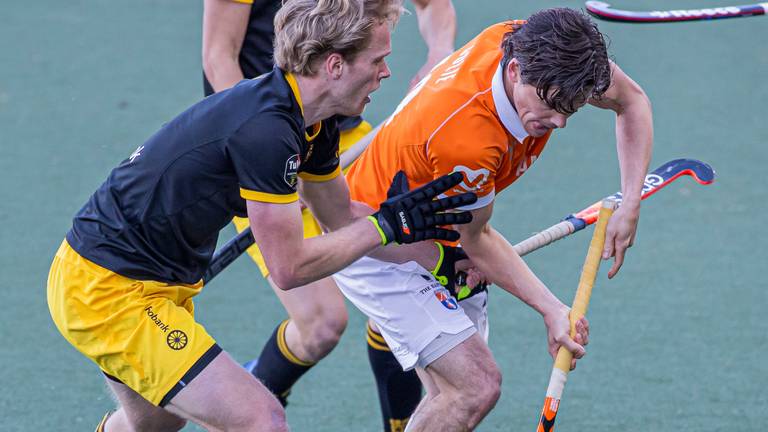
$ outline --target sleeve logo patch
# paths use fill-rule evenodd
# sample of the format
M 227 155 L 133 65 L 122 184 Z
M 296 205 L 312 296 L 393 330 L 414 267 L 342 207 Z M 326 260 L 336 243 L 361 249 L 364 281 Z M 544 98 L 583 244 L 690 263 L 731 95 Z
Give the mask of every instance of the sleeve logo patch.
M 473 192 L 478 192 L 482 190 L 484 185 L 488 180 L 490 176 L 490 172 L 488 169 L 482 168 L 475 170 L 462 165 L 458 165 L 454 167 L 453 172 L 459 172 L 463 174 L 463 181 L 452 190 L 456 193 Z
M 297 182 L 297 176 L 300 163 L 300 158 L 299 154 L 295 154 L 290 157 L 286 162 L 285 170 L 284 175 L 284 180 L 290 187 L 295 187 Z

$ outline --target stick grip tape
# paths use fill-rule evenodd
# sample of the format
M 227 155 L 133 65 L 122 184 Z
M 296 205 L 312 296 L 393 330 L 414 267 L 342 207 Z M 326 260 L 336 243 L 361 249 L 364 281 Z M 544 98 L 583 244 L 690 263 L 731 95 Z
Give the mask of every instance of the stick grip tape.
M 598 218 L 598 222 L 592 237 L 582 270 L 577 290 L 574 298 L 570 315 L 571 332 L 570 333 L 571 337 L 575 336 L 575 322 L 586 314 L 591 296 L 592 290 L 599 268 L 606 235 L 606 228 L 609 220 L 616 206 L 616 202 L 608 199 L 603 201 Z M 559 369 L 567 374 L 570 369 L 570 363 L 572 359 L 572 353 L 563 347 L 561 347 L 556 358 L 555 364 L 555 368 Z
M 514 246 L 515 251 L 521 256 L 523 256 L 550 244 L 571 234 L 576 230 L 573 223 L 569 220 L 565 220 L 543 231 L 538 233 L 519 243 Z
M 616 207 L 617 203 L 610 199 L 605 199 L 602 203 L 596 227 L 592 237 L 585 261 L 569 318 L 571 327 L 570 336 L 575 337 L 575 322 L 586 313 L 595 279 L 598 271 L 605 239 L 606 229 L 608 221 Z M 560 402 L 569 371 L 572 358 L 572 353 L 562 346 L 558 351 L 548 386 L 545 400 L 537 428 L 537 432 L 553 432 L 555 421 Z

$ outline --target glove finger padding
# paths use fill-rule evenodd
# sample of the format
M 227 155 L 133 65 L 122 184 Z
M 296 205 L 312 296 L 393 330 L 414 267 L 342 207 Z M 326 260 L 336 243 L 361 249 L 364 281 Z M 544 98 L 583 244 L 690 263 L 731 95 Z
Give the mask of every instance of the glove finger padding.
M 453 230 L 438 228 L 427 230 L 424 233 L 422 240 L 430 239 L 439 240 L 443 240 L 447 241 L 452 242 L 458 241 L 460 237 L 459 233 Z
M 461 212 L 457 213 L 437 213 L 432 216 L 428 216 L 424 218 L 426 225 L 435 226 L 440 226 L 458 224 L 464 224 L 468 223 L 472 221 L 472 214 L 469 212 Z
M 463 224 L 472 221 L 470 212 L 448 213 L 441 213 L 442 210 L 448 210 L 475 202 L 477 198 L 474 193 L 466 193 L 451 197 L 434 200 L 435 197 L 445 192 L 463 180 L 462 174 L 454 173 L 439 178 L 415 190 L 391 196 L 380 205 L 380 210 L 368 218 L 377 226 L 382 239 L 382 245 L 394 241 L 401 243 L 410 243 L 435 238 L 456 241 L 460 235 L 454 231 L 437 227 L 443 225 Z M 403 190 L 409 184 L 405 175 L 401 170 L 395 176 L 389 190 L 388 194 Z
M 424 211 L 430 211 L 432 212 L 465 206 L 475 203 L 477 200 L 476 194 L 472 193 L 463 193 L 458 195 L 436 199 L 422 205 L 424 207 Z

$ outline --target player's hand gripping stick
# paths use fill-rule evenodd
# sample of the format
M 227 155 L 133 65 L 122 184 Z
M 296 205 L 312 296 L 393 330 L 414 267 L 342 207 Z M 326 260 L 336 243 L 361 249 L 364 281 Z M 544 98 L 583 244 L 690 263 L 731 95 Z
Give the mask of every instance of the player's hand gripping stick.
M 571 326 L 570 335 L 573 339 L 576 333 L 575 323 L 586 314 L 596 276 L 600 265 L 605 238 L 607 223 L 616 207 L 616 201 L 607 198 L 602 203 L 597 222 L 582 271 L 577 290 L 569 316 Z M 550 432 L 554 430 L 554 425 L 562 394 L 570 368 L 573 353 L 561 345 L 557 354 L 547 390 L 543 408 L 536 432 Z

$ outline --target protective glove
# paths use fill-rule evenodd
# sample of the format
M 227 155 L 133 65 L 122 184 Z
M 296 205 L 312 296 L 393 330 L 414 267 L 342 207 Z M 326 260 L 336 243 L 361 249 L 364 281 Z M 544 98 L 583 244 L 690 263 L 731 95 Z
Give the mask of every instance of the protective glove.
M 428 239 L 437 239 L 455 241 L 459 239 L 459 233 L 453 230 L 439 227 L 444 225 L 465 224 L 472 220 L 471 213 L 464 211 L 447 213 L 443 211 L 471 204 L 477 201 L 477 195 L 471 192 L 438 199 L 434 198 L 461 182 L 463 178 L 462 173 L 454 173 L 440 177 L 412 191 L 408 191 L 408 181 L 403 171 L 399 171 L 394 177 L 388 193 L 388 199 L 380 205 L 379 211 L 368 217 L 380 233 L 383 246 L 394 241 L 401 244 L 417 242 Z
M 485 282 L 480 283 L 473 287 L 467 286 L 467 275 L 464 271 L 456 272 L 455 267 L 455 262 L 469 258 L 461 247 L 446 246 L 436 242 L 440 253 L 440 257 L 436 266 L 431 272 L 439 283 L 448 289 L 457 300 L 461 301 L 487 289 L 488 284 Z

